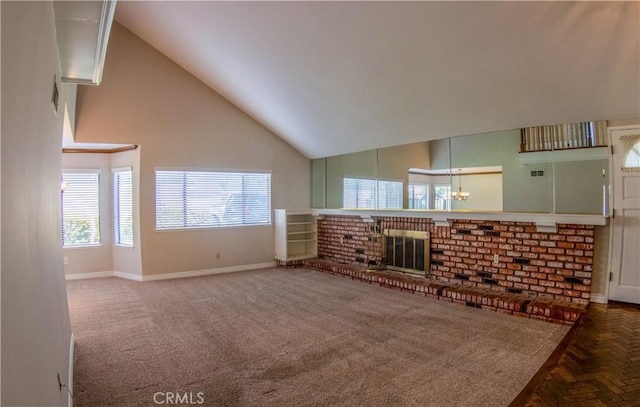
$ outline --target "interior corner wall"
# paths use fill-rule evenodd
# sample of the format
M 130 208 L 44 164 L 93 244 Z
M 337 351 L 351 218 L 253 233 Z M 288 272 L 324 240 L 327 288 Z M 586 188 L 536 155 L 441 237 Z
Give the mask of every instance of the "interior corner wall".
M 125 273 L 129 275 L 142 276 L 141 251 L 140 226 L 140 195 L 139 191 L 140 181 L 140 156 L 141 146 L 136 149 L 110 154 L 111 164 L 111 169 L 130 167 L 132 171 L 133 216 L 133 247 L 129 247 L 114 245 L 112 247 L 112 263 L 114 272 Z M 111 192 L 111 212 L 113 215 L 113 195 Z M 110 226 L 113 227 L 113 221 Z
M 111 163 L 110 154 L 94 153 L 62 153 L 62 170 L 100 170 L 99 180 L 100 186 L 99 190 L 100 228 L 100 238 L 101 242 L 99 246 L 71 248 L 64 248 L 63 251 L 68 263 L 64 266 L 65 274 L 78 274 L 100 272 L 113 272 L 112 259 L 112 231 L 111 174 Z
M 61 87 L 52 2 L 4 2 L 0 3 L 1 10 L 2 105 L 1 142 L 1 214 L 2 218 L 1 263 L 2 273 L 1 296 L 1 383 L 2 389 L 1 402 L 2 406 L 67 406 L 69 394 L 59 388 L 57 374 L 64 383 L 68 383 L 71 332 L 62 259 L 62 248 L 60 236 L 60 193 L 61 145 L 65 94 Z M 60 103 L 57 114 L 51 104 L 54 75 L 60 92 Z
M 140 203 L 139 214 L 140 224 L 142 268 L 143 275 L 150 275 L 258 264 L 274 261 L 274 226 L 248 226 L 169 231 L 155 231 L 155 168 L 255 170 L 272 172 L 272 208 L 305 208 L 310 206 L 310 168 L 309 159 L 138 37 L 118 23 L 113 23 L 102 81 L 100 87 L 82 87 L 78 89 L 76 111 L 76 141 L 130 144 L 140 145 Z

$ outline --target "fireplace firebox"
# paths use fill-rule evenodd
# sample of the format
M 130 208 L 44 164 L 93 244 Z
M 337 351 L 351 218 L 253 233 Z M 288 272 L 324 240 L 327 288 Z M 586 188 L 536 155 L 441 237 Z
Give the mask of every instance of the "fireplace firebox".
M 389 229 L 384 232 L 383 246 L 384 260 L 387 269 L 425 276 L 429 276 L 430 266 L 430 237 L 429 232 L 423 231 L 416 231 Z

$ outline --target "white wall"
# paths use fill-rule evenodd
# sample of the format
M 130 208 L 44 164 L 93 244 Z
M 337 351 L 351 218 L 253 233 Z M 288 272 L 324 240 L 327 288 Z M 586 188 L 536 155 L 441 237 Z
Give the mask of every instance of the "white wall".
M 503 205 L 503 197 L 502 174 L 470 174 L 459 177 L 454 175 L 452 178 L 452 191 L 457 191 L 459 187 L 459 183 L 462 182 L 462 191 L 471 193 L 467 201 L 460 201 L 452 200 L 452 210 L 496 211 L 502 211 Z
M 308 207 L 310 203 L 309 160 L 263 126 L 122 26 L 116 23 L 112 29 L 102 83 L 99 87 L 82 87 L 78 89 L 76 112 L 76 142 L 102 142 L 140 145 L 140 237 L 143 275 L 150 275 L 274 262 L 274 231 L 272 226 L 258 226 L 217 228 L 183 231 L 155 231 L 155 168 L 161 167 L 262 170 L 272 173 L 272 207 L 277 208 Z
M 69 355 L 71 333 L 62 260 L 60 217 L 59 213 L 62 122 L 62 102 L 57 116 L 50 102 L 54 75 L 60 78 L 52 2 L 3 2 L 1 4 L 1 81 L 2 85 L 1 162 L 2 201 L 1 250 L 2 277 L 1 298 L 2 387 L 1 404 L 5 406 L 67 406 L 68 392 L 60 390 L 57 379 L 58 372 L 63 382 L 68 383 Z M 65 95 L 58 83 L 63 103 Z
M 133 180 L 133 247 L 128 247 L 113 245 L 112 250 L 112 257 L 113 271 L 123 273 L 134 275 L 142 275 L 140 227 L 140 199 L 139 195 L 140 177 L 140 154 L 141 146 L 134 150 L 125 151 L 111 154 L 111 168 L 114 169 L 125 167 L 131 167 L 132 171 Z M 113 204 L 113 198 L 111 195 L 111 201 Z M 111 212 L 113 217 L 113 205 Z M 113 221 L 111 225 L 113 228 Z

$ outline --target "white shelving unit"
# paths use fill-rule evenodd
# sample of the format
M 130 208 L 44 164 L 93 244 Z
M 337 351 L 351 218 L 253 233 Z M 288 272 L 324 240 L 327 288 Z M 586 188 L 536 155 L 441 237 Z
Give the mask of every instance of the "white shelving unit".
M 293 261 L 316 257 L 317 255 L 317 238 L 316 219 L 310 210 L 297 210 L 275 209 L 275 259 L 283 261 Z

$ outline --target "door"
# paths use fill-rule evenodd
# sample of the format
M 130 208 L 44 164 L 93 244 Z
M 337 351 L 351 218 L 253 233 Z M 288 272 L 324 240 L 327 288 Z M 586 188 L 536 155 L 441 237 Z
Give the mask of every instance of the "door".
M 622 127 L 609 128 L 609 132 L 613 150 L 612 164 L 613 186 L 613 218 L 611 224 L 612 229 L 611 278 L 609 289 L 609 299 L 640 304 L 640 126 L 626 126 Z

